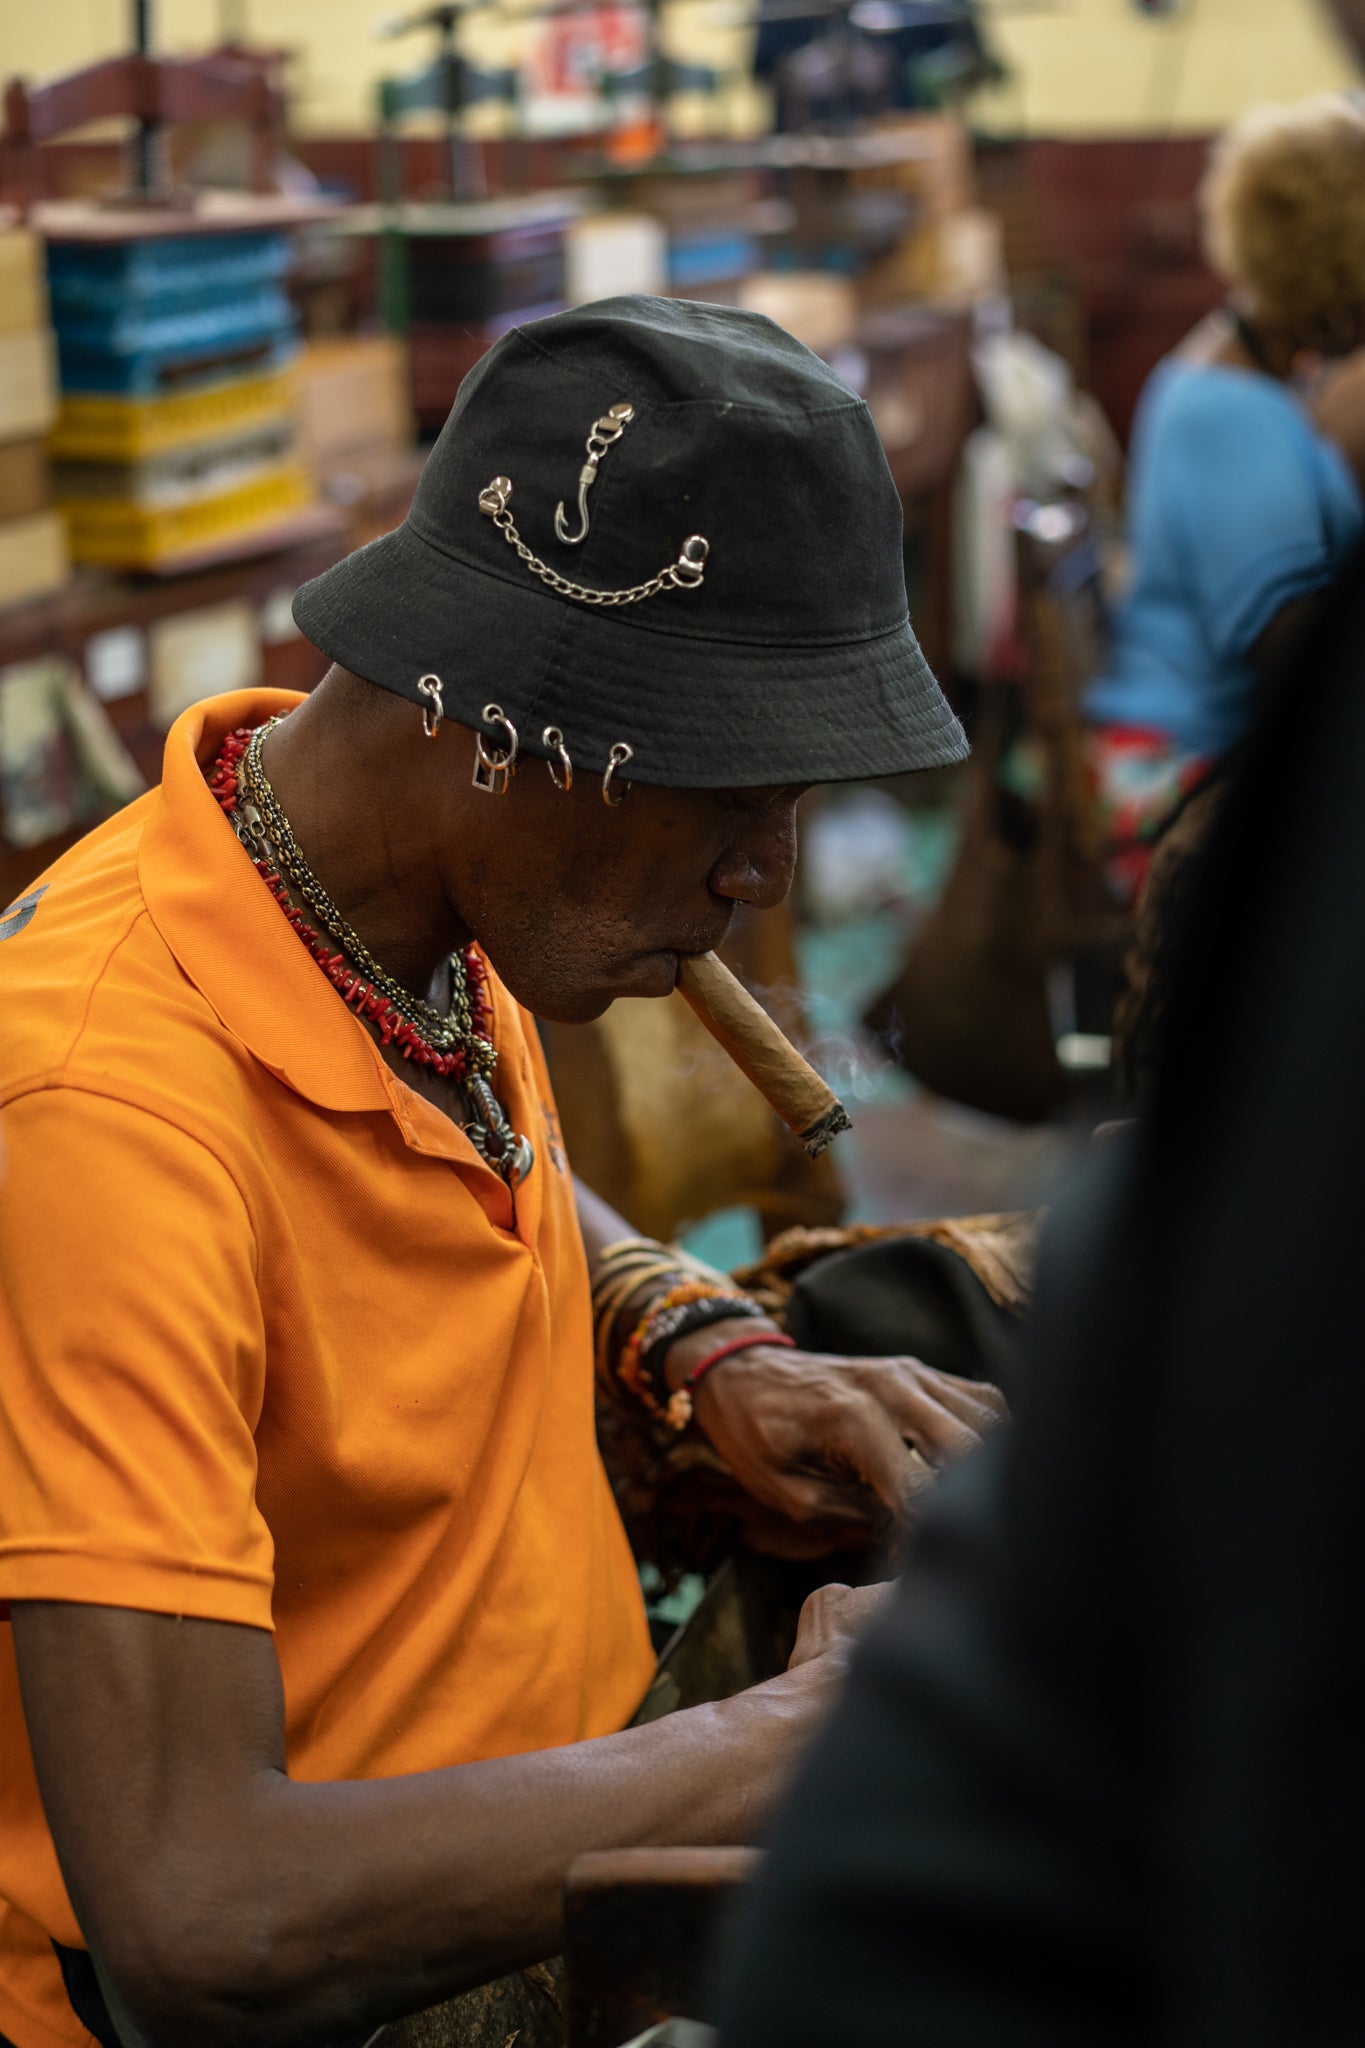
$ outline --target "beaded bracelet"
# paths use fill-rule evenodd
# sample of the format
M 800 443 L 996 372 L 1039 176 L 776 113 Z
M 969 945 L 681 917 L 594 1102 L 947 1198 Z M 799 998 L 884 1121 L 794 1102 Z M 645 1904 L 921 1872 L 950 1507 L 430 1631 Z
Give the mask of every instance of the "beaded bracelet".
M 718 1291 L 732 1291 L 733 1285 L 726 1276 L 680 1249 L 651 1239 L 624 1239 L 602 1250 L 592 1288 L 595 1369 L 600 1384 L 608 1390 L 612 1383 L 611 1352 L 617 1321 L 623 1309 L 642 1290 L 658 1280 L 676 1285 L 692 1281 L 704 1282 Z
M 672 1288 L 647 1308 L 623 1347 L 617 1369 L 617 1377 L 636 1397 L 650 1414 L 661 1420 L 666 1418 L 666 1405 L 658 1397 L 641 1370 L 641 1358 L 656 1318 L 663 1312 L 701 1300 L 719 1300 L 725 1298 L 723 1289 L 706 1282 L 691 1280 Z
M 653 1281 L 670 1281 L 676 1283 L 682 1278 L 676 1259 L 664 1258 L 648 1264 L 632 1265 L 624 1271 L 610 1275 L 607 1286 L 599 1285 L 594 1297 L 594 1356 L 598 1379 L 605 1386 L 610 1386 L 612 1339 L 618 1317 L 628 1301 Z
M 626 1239 L 605 1248 L 600 1255 L 591 1295 L 595 1328 L 599 1329 L 641 1287 L 658 1278 L 705 1280 L 720 1287 L 730 1285 L 725 1276 L 677 1247 L 649 1239 Z
M 741 1317 L 767 1321 L 766 1312 L 745 1297 L 719 1292 L 695 1293 L 690 1301 L 677 1298 L 693 1293 L 691 1288 L 680 1287 L 649 1311 L 641 1319 L 623 1351 L 619 1376 L 650 1414 L 679 1433 L 693 1417 L 691 1390 L 706 1371 L 731 1351 L 767 1344 L 792 1346 L 792 1340 L 773 1330 L 733 1339 L 720 1346 L 690 1372 L 683 1386 L 669 1394 L 661 1372 L 668 1350 L 684 1336 L 708 1325 Z M 689 1317 L 690 1327 L 679 1327 Z
M 687 1253 L 651 1239 L 625 1239 L 601 1252 L 592 1286 L 595 1370 L 604 1389 L 612 1387 L 611 1357 L 612 1341 L 621 1312 L 644 1289 L 660 1279 L 673 1283 L 649 1300 L 622 1348 L 615 1375 L 653 1418 L 681 1431 L 692 1416 L 691 1394 L 684 1387 L 670 1395 L 662 1373 L 668 1351 L 679 1339 L 713 1323 L 740 1318 L 765 1319 L 768 1313 L 748 1296 L 737 1293 L 728 1277 Z M 738 1341 L 738 1346 L 785 1341 L 775 1332 Z

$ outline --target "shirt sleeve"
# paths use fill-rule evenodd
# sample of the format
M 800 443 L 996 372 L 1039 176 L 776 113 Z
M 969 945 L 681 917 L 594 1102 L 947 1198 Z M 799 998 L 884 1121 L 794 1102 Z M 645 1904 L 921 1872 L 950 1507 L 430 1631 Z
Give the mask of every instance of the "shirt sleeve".
M 273 1541 L 255 1500 L 255 1430 L 264 1396 L 265 1339 L 256 1272 L 257 1245 L 247 1204 L 225 1166 L 199 1141 L 152 1112 L 64 1086 L 27 1095 L 5 1107 L 0 1133 L 0 1598 L 84 1601 L 271 1627 Z
M 1336 568 L 1336 552 L 1326 496 L 1326 478 L 1308 425 L 1280 392 L 1263 390 L 1259 380 L 1228 375 L 1214 381 L 1190 378 L 1184 402 L 1173 407 L 1164 424 L 1170 458 L 1160 465 L 1176 501 L 1165 509 L 1183 537 L 1181 573 L 1188 578 L 1211 656 L 1221 665 L 1243 660 L 1283 606 L 1328 585 Z

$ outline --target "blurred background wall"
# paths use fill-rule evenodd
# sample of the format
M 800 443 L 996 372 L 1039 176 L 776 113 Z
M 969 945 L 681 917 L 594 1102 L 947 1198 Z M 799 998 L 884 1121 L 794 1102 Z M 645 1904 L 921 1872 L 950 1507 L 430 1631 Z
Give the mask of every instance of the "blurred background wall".
M 1130 0 L 1070 0 L 1052 10 L 1027 10 L 1008 0 L 990 16 L 993 41 L 1013 74 L 1009 85 L 977 96 L 972 117 L 980 128 L 1037 136 L 1078 137 L 1211 133 L 1251 103 L 1350 87 L 1357 77 L 1322 0 L 1185 0 L 1176 16 L 1144 16 Z M 372 32 L 386 11 L 380 0 L 161 0 L 157 38 L 165 52 L 200 50 L 224 39 L 274 43 L 297 51 L 291 114 L 297 132 L 359 133 L 371 125 L 377 80 L 392 64 L 392 53 Z M 6 0 L 0 31 L 5 70 L 43 78 L 115 53 L 125 47 L 127 0 Z M 753 31 L 727 25 L 715 0 L 675 0 L 665 8 L 666 37 L 678 55 L 731 68 L 746 55 Z M 495 24 L 496 4 L 487 19 L 471 23 L 470 50 L 505 62 L 527 31 Z M 757 126 L 761 108 L 757 98 L 735 125 Z
M 1165 132 L 1208 135 L 1260 100 L 1285 100 L 1356 85 L 1357 74 L 1327 9 L 1317 0 L 1188 0 L 1173 14 L 1143 15 L 1135 5 L 1117 6 L 1113 0 L 1073 0 L 1052 12 L 1019 12 L 1004 8 L 992 19 L 992 39 L 1015 76 L 1003 90 L 980 94 L 972 110 L 979 125 L 1041 136 L 1125 136 Z

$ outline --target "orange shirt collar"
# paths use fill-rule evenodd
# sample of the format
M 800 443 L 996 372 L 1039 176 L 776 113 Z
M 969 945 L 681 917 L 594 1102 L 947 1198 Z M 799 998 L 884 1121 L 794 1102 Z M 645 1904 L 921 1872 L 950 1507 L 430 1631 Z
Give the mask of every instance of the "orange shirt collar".
M 181 966 L 227 1027 L 263 1065 L 303 1096 L 330 1110 L 390 1109 L 384 1069 L 367 1038 L 307 953 L 260 880 L 203 776 L 230 731 L 290 710 L 303 699 L 294 692 L 237 692 L 195 705 L 178 719 L 167 736 L 162 783 L 140 845 L 139 880 L 152 921 Z

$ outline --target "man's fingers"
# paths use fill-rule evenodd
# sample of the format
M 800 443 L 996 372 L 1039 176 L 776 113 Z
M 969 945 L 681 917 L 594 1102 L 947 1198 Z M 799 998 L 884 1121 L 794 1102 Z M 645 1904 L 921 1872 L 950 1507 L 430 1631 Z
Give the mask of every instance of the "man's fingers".
M 815 1590 L 804 1603 L 799 1620 L 797 1638 L 789 1663 L 793 1669 L 817 1656 L 846 1651 L 886 1604 L 894 1590 L 889 1582 L 856 1588 L 832 1583 Z
M 980 1431 L 1008 1418 L 1008 1405 L 1001 1391 L 989 1382 L 971 1381 L 952 1374 L 933 1371 L 928 1382 L 928 1389 L 940 1404 Z
M 930 1367 L 912 1356 L 850 1361 L 859 1371 L 864 1382 L 883 1394 L 887 1385 L 894 1385 L 906 1396 L 921 1395 L 980 1432 L 1009 1417 L 1008 1405 L 999 1389 L 988 1382 L 971 1380 Z
M 968 1383 L 930 1372 L 913 1361 L 879 1361 L 867 1392 L 893 1415 L 902 1433 L 936 1463 L 963 1455 L 977 1447 L 983 1433 L 1001 1419 L 1000 1412 L 967 1394 Z
M 807 1533 L 821 1524 L 869 1535 L 877 1529 L 880 1508 L 902 1522 L 914 1500 L 932 1484 L 934 1466 L 972 1450 L 1005 1410 L 996 1390 L 938 1373 L 911 1358 L 823 1358 L 792 1351 L 765 1353 L 760 1345 L 745 1372 L 718 1374 L 707 1386 L 699 1416 L 703 1428 L 748 1493 Z
M 924 1453 L 937 1463 L 963 1456 L 978 1447 L 981 1441 L 980 1430 L 925 1396 L 920 1425 L 908 1432 Z
M 903 1520 L 914 1499 L 933 1484 L 933 1472 L 916 1448 L 906 1442 L 896 1418 L 880 1400 L 864 1395 L 856 1402 L 845 1403 L 831 1419 L 827 1455 L 869 1486 L 897 1520 Z
M 978 1446 L 980 1437 L 976 1429 L 939 1405 L 905 1374 L 893 1373 L 884 1377 L 878 1390 L 877 1401 L 894 1420 L 899 1432 L 931 1461 L 936 1463 L 964 1455 Z
M 772 1504 L 797 1523 L 871 1533 L 885 1510 L 899 1523 L 904 1520 L 914 1500 L 933 1485 L 934 1471 L 918 1450 L 904 1440 L 894 1418 L 878 1400 L 864 1394 L 855 1401 L 843 1401 L 836 1412 L 825 1416 L 819 1442 L 811 1444 L 805 1458 L 825 1466 L 828 1470 L 791 1469 L 764 1490 Z
M 807 1525 L 821 1524 L 830 1528 L 870 1530 L 877 1520 L 877 1513 L 864 1485 L 809 1473 L 788 1473 L 770 1489 L 772 1504 L 793 1521 Z

